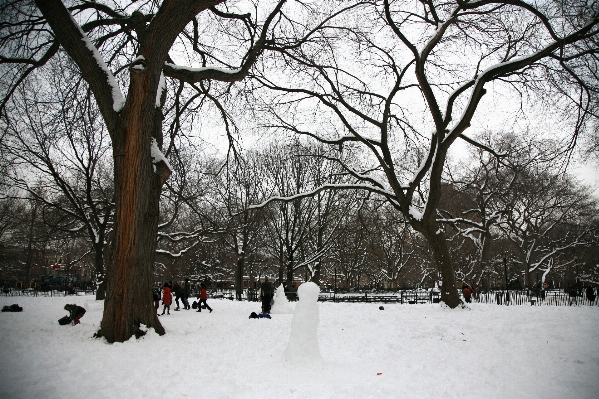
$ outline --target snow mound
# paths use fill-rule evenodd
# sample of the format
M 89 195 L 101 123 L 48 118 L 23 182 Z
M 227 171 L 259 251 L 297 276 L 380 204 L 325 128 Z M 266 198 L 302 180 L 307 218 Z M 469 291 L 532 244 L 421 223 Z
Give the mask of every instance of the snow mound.
M 282 284 L 275 290 L 274 304 L 272 305 L 270 313 L 273 314 L 293 314 L 293 309 L 287 298 L 285 294 L 283 285 Z

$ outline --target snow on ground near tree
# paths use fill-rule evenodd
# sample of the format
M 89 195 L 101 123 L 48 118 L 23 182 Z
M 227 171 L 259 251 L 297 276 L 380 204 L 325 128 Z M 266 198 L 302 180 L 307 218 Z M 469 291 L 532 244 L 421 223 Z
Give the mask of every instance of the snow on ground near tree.
M 259 310 L 259 303 L 208 299 L 214 313 L 181 310 L 160 318 L 168 333 L 161 337 L 151 332 L 142 339 L 113 344 L 92 337 L 101 320 L 103 304 L 90 296 L 71 297 L 0 297 L 0 306 L 17 303 L 25 309 L 22 313 L 0 313 L 0 399 L 107 398 L 145 399 L 162 398 L 408 398 L 599 398 L 599 307 L 543 307 L 472 304 L 470 310 L 450 310 L 437 305 L 413 305 L 387 304 L 379 311 L 380 304 L 320 303 L 319 344 L 323 361 L 318 365 L 284 364 L 283 357 L 291 331 L 292 314 L 274 314 L 271 319 L 248 319 L 250 312 Z M 67 313 L 62 307 L 68 303 L 76 303 L 88 309 L 79 326 L 60 326 L 56 321 Z

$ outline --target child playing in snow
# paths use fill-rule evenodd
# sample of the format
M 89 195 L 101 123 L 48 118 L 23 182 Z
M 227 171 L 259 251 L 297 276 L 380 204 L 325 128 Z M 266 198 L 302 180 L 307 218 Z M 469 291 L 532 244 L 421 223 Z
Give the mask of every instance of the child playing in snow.
M 198 308 L 197 312 L 201 312 L 202 307 L 202 303 L 211 313 L 214 310 L 206 303 L 207 297 L 207 293 L 204 282 L 203 284 L 202 282 L 199 297 Z
M 166 312 L 170 315 L 170 307 L 172 300 L 172 296 L 170 287 L 168 283 L 165 283 L 163 289 L 163 298 L 162 296 L 164 306 L 163 309 L 162 315 L 164 315 L 166 310 Z
M 73 322 L 73 326 L 74 325 L 80 324 L 80 320 L 86 312 L 86 310 L 82 307 L 75 304 L 68 304 L 64 306 L 65 310 L 69 311 L 70 314 L 69 319 Z

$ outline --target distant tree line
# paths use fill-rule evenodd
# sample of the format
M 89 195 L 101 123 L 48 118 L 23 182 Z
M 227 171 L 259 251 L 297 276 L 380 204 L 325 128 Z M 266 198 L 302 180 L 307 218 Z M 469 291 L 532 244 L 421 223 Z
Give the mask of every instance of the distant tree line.
M 355 182 L 333 159 L 327 146 L 308 144 L 292 138 L 287 141 L 273 141 L 239 153 L 233 158 L 198 158 L 183 148 L 170 160 L 174 173 L 162 195 L 157 254 L 154 275 L 155 282 L 188 278 L 233 284 L 240 299 L 244 288 L 266 275 L 281 282 L 312 280 L 324 287 L 348 290 L 432 287 L 441 280 L 426 241 L 383 199 L 366 191 L 326 190 L 292 200 L 264 202 L 317 190 L 326 183 L 342 186 Z M 510 288 L 534 288 L 540 281 L 564 288 L 599 281 L 597 202 L 583 186 L 561 170 L 551 145 L 529 142 L 513 134 L 505 134 L 493 145 L 504 155 L 494 156 L 480 149 L 456 164 L 457 173 L 446 173 L 437 219 L 447 235 L 457 279 L 481 290 L 505 287 L 506 276 Z M 110 178 L 85 177 L 77 163 L 67 162 L 64 150 L 48 156 L 33 179 L 27 179 L 26 166 L 41 158 L 38 148 L 20 146 L 4 149 L 20 160 L 6 166 L 0 220 L 2 224 L 0 280 L 34 282 L 55 263 L 64 264 L 60 273 L 100 284 L 104 268 L 101 255 L 109 244 L 112 223 Z M 101 233 L 85 226 L 95 204 L 102 204 Z M 108 164 L 110 156 L 104 151 L 97 151 L 93 164 Z M 20 130 L 19 135 L 28 136 L 33 130 Z M 102 245 L 97 245 L 96 236 L 105 237 Z

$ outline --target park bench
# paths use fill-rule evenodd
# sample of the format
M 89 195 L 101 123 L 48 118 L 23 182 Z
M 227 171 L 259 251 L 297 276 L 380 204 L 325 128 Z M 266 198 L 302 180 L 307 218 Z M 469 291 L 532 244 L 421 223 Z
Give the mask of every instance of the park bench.
M 211 293 L 211 297 L 215 299 L 226 299 L 233 300 L 234 298 L 232 293 L 217 292 L 212 294 Z

